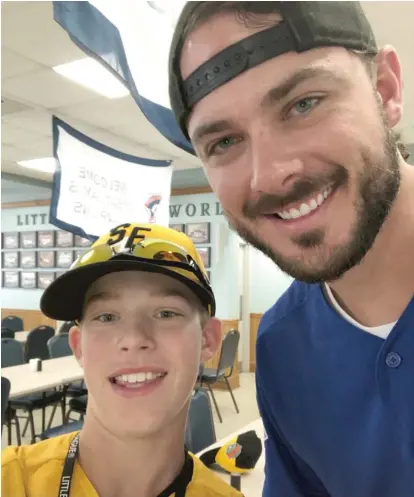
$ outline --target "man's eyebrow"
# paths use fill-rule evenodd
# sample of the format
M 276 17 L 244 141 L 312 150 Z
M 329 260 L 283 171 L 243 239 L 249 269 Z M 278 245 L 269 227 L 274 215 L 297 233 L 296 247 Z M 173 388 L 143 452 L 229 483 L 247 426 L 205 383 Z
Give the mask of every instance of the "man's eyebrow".
M 192 144 L 196 144 L 204 138 L 209 135 L 219 133 L 228 130 L 231 126 L 231 122 L 227 120 L 219 120 L 209 123 L 203 124 L 196 128 L 191 138 Z
M 267 108 L 284 98 L 300 84 L 307 80 L 319 77 L 329 78 L 330 80 L 343 85 L 348 81 L 345 78 L 334 72 L 320 67 L 311 67 L 301 69 L 290 76 L 277 86 L 269 90 L 262 100 L 259 106 Z M 232 125 L 231 121 L 225 119 L 203 124 L 196 128 L 191 138 L 192 143 L 195 145 L 208 135 L 219 133 L 228 130 Z
M 308 80 L 318 78 L 328 78 L 336 83 L 344 85 L 347 81 L 345 78 L 334 72 L 320 67 L 310 67 L 308 68 L 304 68 L 291 75 L 280 84 L 274 88 L 270 89 L 262 99 L 260 106 L 265 108 L 282 100 L 298 86 L 302 83 Z

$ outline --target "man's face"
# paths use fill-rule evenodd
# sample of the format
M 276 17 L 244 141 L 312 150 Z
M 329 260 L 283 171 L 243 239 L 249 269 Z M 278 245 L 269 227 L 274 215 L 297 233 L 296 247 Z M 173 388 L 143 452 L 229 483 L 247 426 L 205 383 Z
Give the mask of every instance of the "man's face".
M 120 436 L 145 437 L 153 435 L 177 425 L 184 426 L 189 399 L 197 376 L 200 360 L 205 361 L 215 352 L 220 340 L 220 330 L 216 320 L 212 319 L 202 328 L 199 309 L 192 293 L 187 287 L 174 279 L 163 275 L 133 271 L 108 274 L 96 281 L 87 293 L 83 316 L 80 328 L 73 328 L 70 335 L 71 345 L 84 370 L 89 392 L 88 407 L 88 418 L 92 417 L 108 430 Z
M 286 53 L 245 72 L 212 92 L 196 104 L 188 120 L 188 132 L 198 155 L 204 164 L 209 180 L 234 228 L 249 242 L 271 257 L 281 269 L 298 279 L 310 282 L 335 280 L 360 261 L 371 247 L 386 217 L 398 191 L 400 178 L 396 149 L 385 121 L 392 127 L 396 123 L 386 113 L 388 108 L 384 103 L 392 86 L 382 74 L 376 93 L 372 80 L 360 59 L 343 48 L 317 48 L 303 53 Z M 226 47 L 250 35 L 255 31 L 238 22 L 232 14 L 223 14 L 208 21 L 188 36 L 182 52 L 181 70 L 184 80 L 203 63 Z

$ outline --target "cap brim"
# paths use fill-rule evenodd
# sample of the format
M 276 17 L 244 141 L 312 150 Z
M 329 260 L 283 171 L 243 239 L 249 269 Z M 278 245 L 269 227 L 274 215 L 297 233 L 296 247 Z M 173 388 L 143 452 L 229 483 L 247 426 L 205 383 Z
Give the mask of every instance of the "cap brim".
M 148 263 L 127 258 L 113 259 L 100 263 L 92 264 L 74 269 L 63 274 L 49 285 L 42 295 L 40 303 L 40 308 L 43 313 L 50 318 L 61 321 L 72 321 L 80 319 L 82 314 L 86 293 L 89 287 L 99 278 L 113 272 L 132 271 L 139 271 L 163 274 L 170 277 L 178 280 L 189 287 L 197 296 L 206 307 L 210 306 L 211 315 L 213 316 L 215 312 L 215 303 L 213 294 L 205 288 L 176 272 L 172 271 L 166 267 L 148 262 Z

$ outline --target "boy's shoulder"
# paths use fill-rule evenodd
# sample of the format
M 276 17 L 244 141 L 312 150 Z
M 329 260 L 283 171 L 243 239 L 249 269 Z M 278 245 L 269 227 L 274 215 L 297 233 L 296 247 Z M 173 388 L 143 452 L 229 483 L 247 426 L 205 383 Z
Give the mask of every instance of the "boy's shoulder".
M 241 493 L 232 487 L 210 469 L 205 466 L 197 456 L 191 454 L 194 461 L 194 466 L 193 477 L 188 487 L 187 488 L 186 497 L 198 497 L 202 495 L 204 497 L 243 497 L 242 493 Z
M 58 485 L 66 455 L 71 441 L 78 432 L 75 432 L 46 440 L 32 445 L 12 446 L 6 448 L 2 450 L 2 491 L 6 496 L 23 497 L 38 495 L 43 492 L 43 488 L 46 484 L 51 486 Z
M 71 433 L 48 439 L 31 445 L 11 446 L 2 450 L 2 469 L 5 470 L 10 466 L 16 464 L 20 466 L 24 470 L 28 471 L 32 470 L 34 471 L 38 468 L 52 461 L 57 461 L 62 463 L 66 457 L 71 440 L 76 436 L 78 432 Z

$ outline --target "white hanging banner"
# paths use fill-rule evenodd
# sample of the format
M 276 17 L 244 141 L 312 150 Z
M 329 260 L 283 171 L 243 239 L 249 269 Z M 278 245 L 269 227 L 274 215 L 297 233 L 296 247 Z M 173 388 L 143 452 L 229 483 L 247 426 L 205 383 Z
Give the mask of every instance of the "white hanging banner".
M 128 222 L 155 223 L 168 226 L 171 180 L 173 167 L 170 161 L 153 160 L 137 157 L 114 150 L 84 135 L 56 117 L 53 117 L 53 130 L 54 154 L 56 161 L 56 171 L 54 175 L 50 222 L 56 226 L 84 237 L 95 238 L 107 232 L 115 226 Z

